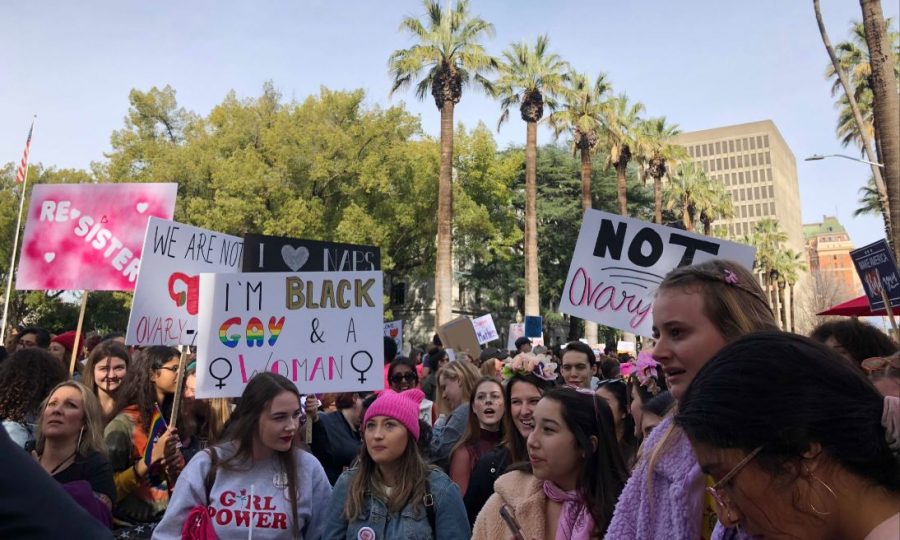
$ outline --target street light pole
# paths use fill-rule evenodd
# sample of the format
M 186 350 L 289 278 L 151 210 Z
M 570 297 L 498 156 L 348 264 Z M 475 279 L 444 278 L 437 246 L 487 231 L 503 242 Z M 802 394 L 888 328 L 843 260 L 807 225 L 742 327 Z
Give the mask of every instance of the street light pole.
M 815 154 L 804 159 L 804 161 L 813 161 L 822 160 L 828 157 L 838 157 L 855 161 L 877 167 L 884 168 L 883 164 L 842 154 L 833 154 L 823 155 Z

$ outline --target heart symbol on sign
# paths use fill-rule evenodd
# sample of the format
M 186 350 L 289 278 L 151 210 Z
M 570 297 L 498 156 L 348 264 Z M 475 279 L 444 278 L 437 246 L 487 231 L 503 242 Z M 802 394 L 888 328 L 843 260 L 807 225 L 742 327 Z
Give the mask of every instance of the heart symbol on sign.
M 43 256 L 45 262 L 50 263 L 55 259 L 55 252 L 45 252 Z
M 294 271 L 299 270 L 307 261 L 309 257 L 309 252 L 307 248 L 303 246 L 296 248 L 289 245 L 284 245 L 281 250 L 282 257 L 286 265 Z
M 141 202 L 136 205 L 136 209 L 139 213 L 143 214 L 147 209 L 149 204 L 145 202 Z
M 71 219 L 77 219 L 81 214 L 81 212 L 76 209 L 72 209 L 71 208 L 69 214 Z
M 395 338 L 397 337 L 399 332 L 397 328 L 391 328 L 389 332 L 391 338 Z
M 108 223 L 108 219 L 106 215 L 104 215 L 104 217 L 103 215 L 100 221 L 102 225 Z

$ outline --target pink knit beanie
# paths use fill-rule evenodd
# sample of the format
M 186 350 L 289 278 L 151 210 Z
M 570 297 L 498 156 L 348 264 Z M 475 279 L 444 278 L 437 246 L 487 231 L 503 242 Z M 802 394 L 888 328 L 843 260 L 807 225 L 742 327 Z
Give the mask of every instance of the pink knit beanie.
M 389 390 L 382 393 L 371 405 L 366 412 L 363 423 L 363 429 L 370 419 L 377 416 L 384 416 L 392 418 L 402 423 L 417 442 L 420 434 L 419 421 L 419 405 L 425 396 L 424 392 L 416 387 L 399 393 Z

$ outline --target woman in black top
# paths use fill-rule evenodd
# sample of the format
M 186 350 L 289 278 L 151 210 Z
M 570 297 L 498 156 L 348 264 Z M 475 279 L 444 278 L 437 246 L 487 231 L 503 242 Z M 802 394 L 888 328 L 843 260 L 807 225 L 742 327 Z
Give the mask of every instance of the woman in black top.
M 331 484 L 334 485 L 344 470 L 348 469 L 359 454 L 361 442 L 359 428 L 362 418 L 363 401 L 369 392 L 339 393 L 336 401 L 337 411 L 320 414 L 315 407 L 308 407 L 306 411 L 309 418 L 313 423 L 312 433 L 311 450 L 321 463 Z
M 105 454 L 106 450 L 103 434 L 103 419 L 99 401 L 84 385 L 73 381 L 66 381 L 56 386 L 42 404 L 36 435 L 35 455 L 43 469 L 62 485 L 67 492 L 93 516 L 107 526 L 111 525 L 111 513 L 116 491 L 111 468 Z

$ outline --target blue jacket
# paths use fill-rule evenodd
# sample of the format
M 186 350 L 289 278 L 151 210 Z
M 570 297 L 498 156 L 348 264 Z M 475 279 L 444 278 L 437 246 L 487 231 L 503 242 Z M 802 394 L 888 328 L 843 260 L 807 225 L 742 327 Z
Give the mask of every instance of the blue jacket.
M 323 540 L 355 540 L 359 538 L 421 540 L 469 540 L 471 533 L 465 508 L 457 486 L 442 471 L 432 470 L 429 476 L 430 489 L 434 499 L 435 521 L 435 530 L 433 534 L 424 506 L 419 505 L 418 514 L 410 503 L 398 513 L 389 514 L 384 502 L 367 495 L 363 510 L 358 518 L 348 522 L 343 515 L 349 485 L 359 469 L 353 468 L 343 473 L 335 485 L 327 511 Z M 368 528 L 375 536 L 358 535 L 363 528 Z

